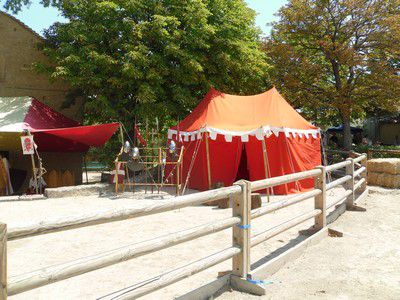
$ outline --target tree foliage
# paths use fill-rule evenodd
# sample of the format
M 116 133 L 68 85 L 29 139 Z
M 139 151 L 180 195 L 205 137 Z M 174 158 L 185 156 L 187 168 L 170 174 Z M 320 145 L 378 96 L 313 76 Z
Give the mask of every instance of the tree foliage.
M 91 121 L 103 121 L 112 120 L 125 122 L 129 126 L 137 115 L 140 119 L 158 117 L 163 124 L 166 118 L 183 118 L 211 86 L 226 92 L 235 93 L 254 93 L 264 90 L 268 84 L 266 74 L 268 70 L 264 53 L 260 47 L 259 30 L 254 23 L 255 13 L 241 0 L 121 0 L 105 1 L 83 0 L 64 0 L 59 7 L 69 23 L 56 23 L 46 31 L 45 36 L 47 41 L 43 51 L 51 58 L 53 66 L 39 66 L 53 77 L 67 80 L 74 88 L 75 96 L 82 96 L 86 101 L 85 110 L 87 118 Z
M 350 120 L 364 116 L 366 112 L 375 108 L 391 110 L 400 108 L 400 78 L 399 74 L 400 42 L 400 0 L 292 0 L 277 13 L 280 20 L 274 23 L 271 37 L 265 41 L 265 50 L 273 66 L 271 76 L 274 83 L 316 120 L 322 123 L 329 123 L 340 117 L 344 125 L 345 148 L 351 148 Z

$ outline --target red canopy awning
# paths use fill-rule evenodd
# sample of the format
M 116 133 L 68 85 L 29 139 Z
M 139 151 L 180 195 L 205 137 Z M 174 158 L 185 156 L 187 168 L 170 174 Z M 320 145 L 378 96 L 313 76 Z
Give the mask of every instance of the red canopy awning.
M 113 134 L 119 127 L 119 123 L 115 123 L 87 126 L 82 126 L 76 121 L 71 119 L 60 113 L 43 103 L 31 97 L 0 97 L 0 150 L 21 150 L 20 137 L 25 131 L 29 131 L 34 135 L 34 139 L 39 151 L 70 152 L 85 152 L 91 147 L 101 147 L 110 139 Z
M 105 124 L 86 126 L 69 127 L 65 128 L 32 130 L 32 132 L 39 151 L 51 151 L 74 152 L 82 152 L 86 151 L 91 147 L 101 147 L 107 142 L 119 127 L 119 123 L 108 123 L 110 124 Z

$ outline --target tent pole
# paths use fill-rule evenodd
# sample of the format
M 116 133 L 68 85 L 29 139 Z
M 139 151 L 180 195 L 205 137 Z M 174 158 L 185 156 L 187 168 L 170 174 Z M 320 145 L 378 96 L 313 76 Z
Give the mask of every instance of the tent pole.
M 85 170 L 86 180 L 86 184 L 90 183 L 88 181 L 88 175 L 87 166 L 86 157 L 86 153 L 84 156 L 84 162 Z
M 33 173 L 34 180 L 36 184 L 35 190 L 36 192 L 37 195 L 38 193 L 38 185 L 36 173 L 35 169 L 36 169 L 34 156 L 35 155 L 31 154 L 31 159 L 32 163 Z
M 206 153 L 207 167 L 208 185 L 208 186 L 210 190 L 212 185 L 211 176 L 210 162 L 209 147 L 209 134 L 207 131 L 205 135 L 206 139 Z
M 262 140 L 263 158 L 265 173 L 265 177 L 266 179 L 269 178 L 269 164 L 267 154 L 266 144 L 265 142 L 265 138 L 264 136 Z M 267 188 L 267 201 L 270 202 L 270 197 L 269 188 Z
M 35 190 L 36 194 L 38 194 L 38 184 L 36 172 L 36 167 L 35 163 L 34 154 L 30 154 L 31 158 L 33 173 L 34 180 L 36 184 L 34 185 L 36 185 Z M 28 130 L 28 135 L 31 136 L 31 134 Z M 35 149 L 35 144 L 33 146 Z
M 124 136 L 122 127 L 122 123 L 120 126 L 120 135 L 122 147 L 124 147 L 124 143 L 125 145 L 124 140 Z

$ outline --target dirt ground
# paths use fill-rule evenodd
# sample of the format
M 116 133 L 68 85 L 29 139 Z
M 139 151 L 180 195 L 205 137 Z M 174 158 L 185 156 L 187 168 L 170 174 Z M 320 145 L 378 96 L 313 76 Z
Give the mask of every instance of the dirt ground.
M 270 278 L 273 282 L 269 287 L 268 298 L 295 299 L 312 297 L 321 298 L 378 298 L 383 299 L 400 298 L 399 286 L 400 240 L 399 196 L 374 194 L 365 199 L 366 212 L 348 212 L 334 223 L 334 228 L 345 232 L 344 238 L 328 238 L 310 249 L 299 259 Z M 18 275 L 45 267 L 146 240 L 231 216 L 231 209 L 223 210 L 205 206 L 197 206 L 145 217 L 76 229 L 8 242 L 8 276 Z M 10 299 L 95 299 L 217 252 L 231 245 L 231 229 L 220 232 L 148 255 L 10 297 Z M 124 207 L 137 207 L 168 200 L 166 195 L 151 195 L 136 197 L 126 193 L 117 197 L 81 197 L 11 202 L 0 202 L 0 221 L 7 223 L 9 227 L 32 222 L 57 219 L 63 216 L 79 215 Z M 215 279 L 218 272 L 232 269 L 229 260 L 147 296 L 142 299 L 171 299 L 182 295 Z M 254 220 L 252 226 L 254 234 L 313 209 L 313 199 L 306 201 Z M 298 238 L 298 230 L 307 228 L 314 223 L 310 220 L 252 249 L 252 263 L 256 262 L 277 249 Z M 226 292 L 217 299 L 248 299 L 252 296 L 233 292 Z M 340 194 L 343 190 L 337 189 L 333 194 Z
M 259 297 L 251 296 L 235 292 L 227 292 L 220 296 L 218 300 L 230 299 L 234 300 L 241 299 L 400 299 L 400 190 L 392 191 L 377 188 L 373 188 L 370 195 L 360 202 L 360 206 L 365 207 L 367 212 L 352 212 L 348 211 L 329 227 L 344 232 L 343 238 L 327 238 L 318 244 L 307 249 L 300 258 L 290 263 L 266 280 L 272 281 L 267 286 L 267 296 Z

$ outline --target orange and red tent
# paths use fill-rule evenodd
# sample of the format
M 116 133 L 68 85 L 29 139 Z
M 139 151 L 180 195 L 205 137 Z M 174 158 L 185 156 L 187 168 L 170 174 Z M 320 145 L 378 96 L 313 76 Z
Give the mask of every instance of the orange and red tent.
M 191 114 L 177 125 L 169 129 L 168 138 L 176 141 L 184 146 L 183 171 L 183 181 L 187 181 L 190 188 L 205 190 L 219 182 L 227 186 L 240 179 L 256 180 L 284 175 L 311 169 L 321 164 L 320 139 L 319 129 L 304 119 L 279 93 L 275 88 L 258 95 L 246 96 L 229 95 L 218 91 L 211 89 Z M 314 186 L 311 178 L 273 188 L 275 194 L 284 194 L 304 191 Z

